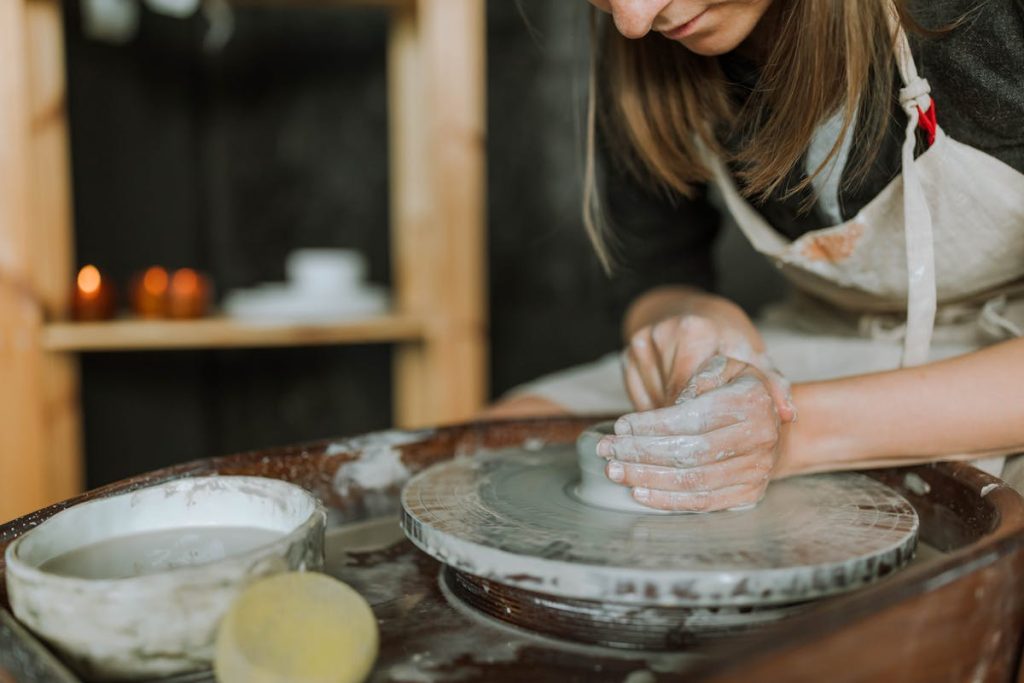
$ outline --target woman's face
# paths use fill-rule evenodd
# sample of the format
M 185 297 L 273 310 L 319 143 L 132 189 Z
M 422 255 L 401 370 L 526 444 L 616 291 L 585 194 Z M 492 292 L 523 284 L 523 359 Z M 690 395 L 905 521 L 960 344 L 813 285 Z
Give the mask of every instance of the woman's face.
M 627 38 L 641 38 L 651 31 L 655 31 L 672 40 L 679 42 L 693 52 L 705 56 L 717 56 L 734 50 L 749 37 L 771 4 L 772 0 L 589 0 L 599 9 L 611 14 L 620 33 Z

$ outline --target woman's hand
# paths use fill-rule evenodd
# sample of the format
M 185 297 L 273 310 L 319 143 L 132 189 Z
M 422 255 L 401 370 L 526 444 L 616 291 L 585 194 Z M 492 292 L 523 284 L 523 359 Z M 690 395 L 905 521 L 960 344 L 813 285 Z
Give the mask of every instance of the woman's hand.
M 636 501 L 653 508 L 678 511 L 704 512 L 750 506 L 761 500 L 779 462 L 781 425 L 788 420 L 778 411 L 777 382 L 749 363 L 716 353 L 700 367 L 679 393 L 679 400 L 673 406 L 625 415 L 615 423 L 615 436 L 607 436 L 598 443 L 598 454 L 610 459 L 605 472 L 611 480 L 631 488 Z M 792 421 L 793 411 L 787 392 L 784 402 L 789 406 L 786 416 Z
M 637 410 L 643 411 L 674 405 L 694 379 L 697 372 L 715 356 L 723 356 L 747 363 L 761 372 L 783 423 L 793 421 L 795 414 L 791 400 L 789 383 L 775 370 L 762 350 L 763 346 L 757 331 L 743 313 L 732 307 L 723 311 L 715 310 L 700 314 L 673 315 L 653 324 L 642 327 L 631 336 L 623 355 L 624 382 L 629 396 Z

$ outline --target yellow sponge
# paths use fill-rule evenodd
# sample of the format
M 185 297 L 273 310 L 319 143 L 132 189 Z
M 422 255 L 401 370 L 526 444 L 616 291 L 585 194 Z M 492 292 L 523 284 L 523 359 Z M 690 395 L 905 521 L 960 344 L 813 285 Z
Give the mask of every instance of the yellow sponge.
M 368 603 L 349 586 L 326 575 L 306 572 L 276 575 L 256 582 L 245 589 L 226 614 L 219 628 L 215 656 L 215 675 L 220 683 L 357 683 L 365 679 L 372 667 L 378 651 L 378 633 L 376 620 Z

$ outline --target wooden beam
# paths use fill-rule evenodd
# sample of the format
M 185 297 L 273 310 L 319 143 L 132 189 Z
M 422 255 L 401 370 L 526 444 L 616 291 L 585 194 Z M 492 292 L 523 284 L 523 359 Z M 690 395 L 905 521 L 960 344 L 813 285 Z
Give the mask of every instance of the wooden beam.
M 397 299 L 401 309 L 425 317 L 429 324 L 425 345 L 397 350 L 395 363 L 396 423 L 404 428 L 463 420 L 472 417 L 484 403 L 487 391 L 485 197 L 485 3 L 481 0 L 421 0 L 416 6 L 393 14 L 389 46 L 389 107 L 391 136 L 392 257 Z
M 485 206 L 486 184 L 485 147 L 486 49 L 486 3 L 482 0 L 429 0 L 419 3 L 427 109 L 430 127 L 428 131 L 432 208 L 430 239 L 443 245 L 431 276 L 438 313 L 426 347 L 438 409 L 435 421 L 448 422 L 470 419 L 486 402 L 488 356 L 486 306 L 487 299 Z
M 31 224 L 30 100 L 26 59 L 28 53 L 26 8 L 22 0 L 0 2 L 0 376 L 4 380 L 0 392 L 0 519 L 6 519 L 32 511 L 47 501 L 49 496 L 42 374 L 42 354 L 38 341 L 43 316 L 42 303 L 33 291 L 30 263 Z
M 30 133 L 27 139 L 31 170 L 29 188 L 31 235 L 29 245 L 31 264 L 32 288 L 42 299 L 46 314 L 51 319 L 67 318 L 74 262 L 71 190 L 63 31 L 60 3 L 56 0 L 25 0 L 25 13 L 27 44 L 26 60 Z
M 27 48 L 26 65 L 28 75 L 29 123 L 28 149 L 30 166 L 29 200 L 31 272 L 32 291 L 40 298 L 44 315 L 51 320 L 67 317 L 74 266 L 74 249 L 64 47 L 61 6 L 57 0 L 25 0 Z M 84 489 L 84 471 L 78 358 L 72 355 L 43 353 L 40 362 L 48 493 L 47 500 L 40 502 L 40 506 L 68 498 Z
M 396 423 L 404 428 L 470 419 L 487 398 L 485 195 L 485 2 L 481 0 L 420 0 L 416 7 L 394 13 L 389 44 L 389 108 L 391 131 L 392 256 L 397 299 L 402 309 L 425 317 L 429 325 L 424 346 L 398 349 L 395 364 Z
M 424 84 L 421 70 L 422 48 L 419 31 L 419 14 L 414 4 L 392 13 L 387 48 L 389 129 L 390 209 L 391 220 L 390 241 L 393 291 L 398 310 L 410 315 L 429 316 L 434 295 L 430 288 L 431 265 L 436 259 L 437 242 L 431 240 L 429 232 L 430 188 L 426 138 L 428 126 L 424 118 Z M 405 345 L 395 349 L 393 365 L 393 412 L 396 425 L 407 428 L 429 424 L 432 413 L 424 345 Z

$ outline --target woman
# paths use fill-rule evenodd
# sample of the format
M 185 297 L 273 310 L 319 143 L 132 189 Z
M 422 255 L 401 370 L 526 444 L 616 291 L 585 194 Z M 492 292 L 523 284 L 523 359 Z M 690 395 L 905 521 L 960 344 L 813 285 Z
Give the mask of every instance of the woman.
M 596 128 L 606 154 L 604 191 L 596 191 L 594 164 L 588 164 L 587 223 L 593 242 L 609 267 L 617 260 L 645 275 L 645 286 L 623 320 L 627 344 L 621 361 L 606 361 L 528 385 L 499 409 L 506 414 L 537 410 L 587 412 L 619 405 L 627 394 L 634 407 L 599 446 L 609 478 L 631 488 L 635 499 L 652 507 L 699 512 L 757 503 L 770 480 L 802 473 L 969 458 L 1017 484 L 1014 463 L 979 459 L 1024 448 L 1024 181 L 1024 5 L 1018 0 L 921 0 L 910 5 L 897 0 L 590 0 L 612 18 L 601 38 L 592 90 L 591 162 Z M 756 326 L 736 305 L 695 285 L 709 285 L 708 250 L 717 221 L 707 194 L 715 192 L 754 247 L 781 268 L 797 294 L 792 301 L 772 309 Z

